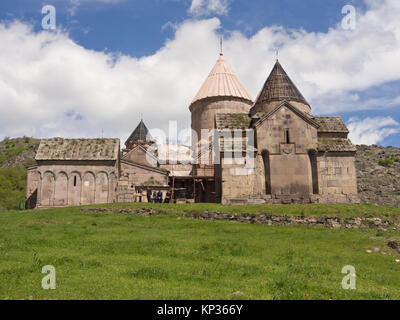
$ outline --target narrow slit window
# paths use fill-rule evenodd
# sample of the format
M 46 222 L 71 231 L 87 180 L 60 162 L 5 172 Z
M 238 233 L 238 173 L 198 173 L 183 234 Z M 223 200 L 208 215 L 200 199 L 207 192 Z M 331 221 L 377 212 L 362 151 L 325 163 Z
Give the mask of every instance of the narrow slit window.
M 289 129 L 285 129 L 285 142 L 286 144 L 290 144 L 290 140 Z
M 77 178 L 78 177 L 74 176 L 74 185 L 73 183 L 74 187 L 76 187 L 77 182 Z

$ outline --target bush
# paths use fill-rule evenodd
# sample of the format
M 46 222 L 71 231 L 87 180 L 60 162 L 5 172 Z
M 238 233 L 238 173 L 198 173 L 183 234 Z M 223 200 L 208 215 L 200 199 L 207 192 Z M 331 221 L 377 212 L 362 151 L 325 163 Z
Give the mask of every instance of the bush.
M 18 209 L 20 201 L 25 201 L 26 179 L 26 169 L 22 167 L 15 168 L 0 168 L 0 208 L 4 208 L 6 210 L 14 209 Z
M 391 165 L 393 164 L 393 160 L 391 159 L 382 159 L 378 161 L 379 165 L 384 166 L 386 167 Z

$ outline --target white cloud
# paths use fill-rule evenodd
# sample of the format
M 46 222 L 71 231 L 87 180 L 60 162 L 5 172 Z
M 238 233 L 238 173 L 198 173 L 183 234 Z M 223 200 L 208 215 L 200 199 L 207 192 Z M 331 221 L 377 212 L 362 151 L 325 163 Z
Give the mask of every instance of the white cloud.
M 175 27 L 175 36 L 153 55 L 140 58 L 88 50 L 72 41 L 67 34 L 42 31 L 37 34 L 25 23 L 0 24 L 0 104 L 0 137 L 27 135 L 47 137 L 52 136 L 100 136 L 103 128 L 105 135 L 126 138 L 139 122 L 141 112 L 149 127 L 167 128 L 168 120 L 178 120 L 180 128 L 190 125 L 189 104 L 217 59 L 219 48 L 219 19 L 214 18 L 205 20 L 188 20 Z M 380 106 L 393 107 L 399 104 L 399 97 L 393 100 L 383 97 L 362 105 L 358 96 L 354 92 L 393 81 L 400 81 L 400 2 L 396 0 L 384 0 L 379 7 L 370 1 L 367 13 L 359 14 L 358 28 L 353 31 L 343 30 L 340 25 L 326 33 L 308 33 L 303 30 L 291 31 L 275 26 L 263 28 L 249 38 L 235 30 L 225 39 L 224 46 L 225 57 L 252 96 L 256 96 L 275 62 L 275 47 L 280 46 L 280 61 L 299 88 L 311 103 L 315 113 L 333 113 Z
M 350 132 L 349 137 L 353 143 L 358 144 L 362 144 L 369 145 L 376 144 L 383 141 L 387 137 L 393 134 L 400 132 L 400 124 L 396 121 L 390 117 L 376 117 L 374 118 L 366 118 L 361 120 L 357 118 L 350 118 L 348 124 L 348 128 Z
M 68 13 L 72 16 L 74 16 L 77 10 L 81 3 L 80 4 L 80 0 L 70 0 L 70 7 L 67 9 Z
M 217 18 L 199 22 L 187 22 L 176 31 L 176 38 L 170 41 L 154 55 L 138 59 L 123 55 L 114 55 L 85 49 L 71 40 L 67 34 L 46 32 L 34 33 L 30 27 L 20 22 L 15 22 L 9 25 L 0 25 L 0 40 L 4 45 L 0 51 L 0 137 L 11 136 L 29 135 L 41 137 L 56 136 L 100 136 L 103 128 L 106 136 L 112 136 L 126 138 L 139 122 L 141 112 L 148 126 L 166 129 L 169 119 L 179 121 L 180 127 L 190 126 L 189 104 L 216 59 L 217 51 L 209 50 L 213 43 L 218 43 L 218 37 L 214 34 L 219 25 Z
M 192 1 L 191 5 L 189 9 L 189 13 L 193 15 L 199 17 L 199 16 L 220 15 L 224 15 L 228 13 L 229 9 L 228 0 L 192 0 Z

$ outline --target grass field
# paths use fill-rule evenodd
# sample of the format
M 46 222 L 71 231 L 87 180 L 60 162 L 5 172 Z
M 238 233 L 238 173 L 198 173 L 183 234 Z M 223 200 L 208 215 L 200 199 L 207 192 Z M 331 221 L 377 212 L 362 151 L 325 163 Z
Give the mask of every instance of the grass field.
M 374 229 L 344 230 L 306 227 L 254 225 L 220 221 L 204 221 L 180 217 L 179 213 L 189 210 L 237 211 L 300 214 L 365 215 L 399 217 L 400 209 L 362 205 L 249 206 L 245 207 L 228 207 L 201 204 L 197 205 L 156 205 L 167 211 L 169 215 L 148 217 L 110 213 L 82 213 L 79 208 L 72 208 L 26 211 L 10 211 L 0 214 L 0 299 L 400 299 L 400 263 L 395 262 L 400 256 L 385 245 L 389 238 L 400 238 L 400 233 L 378 232 Z M 357 275 L 357 290 L 343 290 L 340 283 L 345 275 L 340 272 L 345 265 L 354 265 Z M 43 290 L 40 283 L 45 275 L 40 271 L 44 265 L 53 265 L 56 269 L 57 288 L 53 290 Z M 114 208 L 139 207 L 134 204 L 104 205 Z M 380 248 L 379 252 L 366 253 L 374 247 Z

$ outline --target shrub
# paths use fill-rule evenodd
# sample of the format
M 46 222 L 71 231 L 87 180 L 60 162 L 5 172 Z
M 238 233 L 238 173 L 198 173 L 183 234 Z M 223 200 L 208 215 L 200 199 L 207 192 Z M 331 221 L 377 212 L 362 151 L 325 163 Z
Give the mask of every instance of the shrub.
M 384 166 L 386 167 L 391 165 L 393 164 L 393 160 L 391 159 L 382 159 L 378 161 L 379 165 Z
M 14 209 L 18 209 L 20 201 L 25 201 L 26 179 L 26 169 L 22 167 L 18 167 L 16 168 L 0 168 L 0 206 L 6 210 Z

